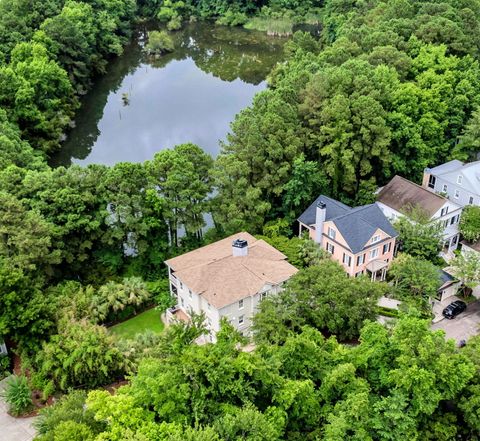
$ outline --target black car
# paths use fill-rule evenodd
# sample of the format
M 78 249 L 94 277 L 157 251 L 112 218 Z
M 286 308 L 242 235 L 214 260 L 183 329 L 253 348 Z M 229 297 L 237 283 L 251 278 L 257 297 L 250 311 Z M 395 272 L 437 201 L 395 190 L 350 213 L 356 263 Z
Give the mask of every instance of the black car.
M 459 300 L 457 300 L 448 305 L 442 312 L 443 316 L 448 319 L 452 319 L 465 310 L 467 307 L 466 303 L 463 302 Z

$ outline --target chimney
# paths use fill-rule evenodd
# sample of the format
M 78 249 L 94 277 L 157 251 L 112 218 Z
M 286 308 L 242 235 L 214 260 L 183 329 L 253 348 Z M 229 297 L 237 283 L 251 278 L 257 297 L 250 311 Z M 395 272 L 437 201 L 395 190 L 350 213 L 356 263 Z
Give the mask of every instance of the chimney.
M 233 241 L 232 246 L 232 253 L 234 257 L 238 257 L 247 256 L 248 254 L 248 244 L 247 240 L 241 239 L 237 239 Z
M 320 201 L 317 205 L 316 209 L 315 228 L 315 242 L 319 244 L 322 242 L 323 224 L 325 220 L 326 216 L 326 205 L 321 199 Z

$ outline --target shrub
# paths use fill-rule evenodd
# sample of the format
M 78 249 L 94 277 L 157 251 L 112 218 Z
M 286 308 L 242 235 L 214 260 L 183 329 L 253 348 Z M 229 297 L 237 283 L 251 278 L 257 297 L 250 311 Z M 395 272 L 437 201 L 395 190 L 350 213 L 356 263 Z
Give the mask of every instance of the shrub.
M 149 54 L 161 54 L 167 52 L 172 52 L 174 49 L 174 45 L 173 40 L 166 31 L 152 31 L 148 33 L 148 42 L 146 45 L 146 49 Z
M 7 386 L 2 395 L 9 407 L 9 412 L 13 415 L 17 416 L 22 414 L 29 410 L 32 405 L 31 389 L 28 384 L 26 376 L 13 376 L 7 380 Z
M 9 375 L 10 363 L 10 358 L 6 355 L 0 355 L 0 380 L 4 378 Z
M 182 27 L 182 17 L 178 15 L 177 15 L 173 17 L 172 18 L 167 24 L 167 28 L 169 31 L 173 31 L 178 30 Z
M 55 437 L 59 438 L 59 432 L 63 432 L 60 428 L 66 422 L 72 422 L 80 426 L 89 428 L 94 433 L 101 432 L 105 426 L 104 422 L 97 422 L 92 411 L 85 407 L 86 391 L 77 390 L 73 391 L 59 399 L 53 406 L 47 407 L 41 410 L 39 417 L 35 422 L 34 425 L 39 435 L 41 441 L 54 441 Z

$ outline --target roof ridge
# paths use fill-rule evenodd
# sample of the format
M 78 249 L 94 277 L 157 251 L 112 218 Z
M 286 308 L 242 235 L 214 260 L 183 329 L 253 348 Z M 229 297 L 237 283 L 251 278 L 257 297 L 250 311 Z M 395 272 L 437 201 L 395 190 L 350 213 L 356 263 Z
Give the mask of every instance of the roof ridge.
M 422 190 L 422 191 L 441 199 L 444 200 L 448 201 L 448 199 L 436 193 L 430 191 L 418 184 L 403 177 L 399 175 L 395 175 L 392 179 L 387 185 L 383 187 L 382 192 L 393 180 L 393 179 L 397 178 L 397 177 L 408 183 L 413 185 L 417 187 Z

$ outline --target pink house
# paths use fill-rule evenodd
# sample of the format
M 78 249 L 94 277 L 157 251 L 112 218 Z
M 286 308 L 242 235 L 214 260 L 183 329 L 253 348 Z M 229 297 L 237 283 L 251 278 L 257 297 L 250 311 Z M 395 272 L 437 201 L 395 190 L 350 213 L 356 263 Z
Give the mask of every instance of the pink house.
M 321 194 L 298 219 L 300 225 L 299 232 L 300 236 L 308 230 L 310 238 L 331 254 L 333 258 L 343 265 L 348 275 L 357 277 L 362 274 L 370 274 L 373 280 L 384 280 L 388 268 L 394 256 L 396 238 L 398 234 L 389 221 L 377 205 L 373 204 L 353 208 Z

